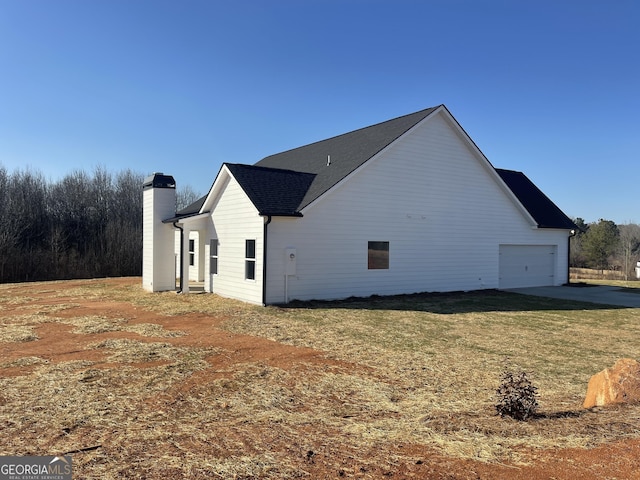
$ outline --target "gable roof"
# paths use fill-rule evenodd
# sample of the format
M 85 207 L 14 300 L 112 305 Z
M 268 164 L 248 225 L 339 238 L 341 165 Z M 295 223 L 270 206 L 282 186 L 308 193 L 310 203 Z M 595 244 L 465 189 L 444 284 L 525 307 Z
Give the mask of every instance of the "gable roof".
M 266 157 L 253 165 L 223 163 L 237 181 L 261 215 L 288 216 L 301 216 L 301 210 L 438 109 L 443 108 L 447 111 L 445 105 L 440 105 L 287 151 Z M 487 159 L 488 168 L 492 168 L 540 228 L 577 229 L 576 225 L 541 191 L 521 172 L 494 168 Z M 176 214 L 170 221 L 197 215 L 203 211 L 208 194 Z M 473 145 L 472 140 L 465 134 Z
M 302 201 L 316 177 L 314 174 L 295 171 L 240 164 L 224 164 L 234 177 L 257 209 L 260 215 L 291 216 L 300 216 L 299 207 Z
M 297 207 L 297 211 L 301 210 L 319 197 L 355 170 L 436 110 L 439 106 L 423 110 L 327 139 L 287 151 L 266 157 L 255 164 L 256 166 L 291 170 L 312 174 L 314 178 L 307 191 Z
M 501 169 L 495 169 L 498 174 L 521 203 L 534 219 L 540 228 L 577 229 L 577 227 L 572 220 L 567 217 L 558 207 L 521 172 Z

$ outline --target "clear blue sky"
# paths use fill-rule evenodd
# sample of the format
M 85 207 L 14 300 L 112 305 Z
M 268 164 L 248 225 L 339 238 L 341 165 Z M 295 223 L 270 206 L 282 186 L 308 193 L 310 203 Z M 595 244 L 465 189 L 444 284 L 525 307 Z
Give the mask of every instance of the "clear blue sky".
M 54 181 L 77 168 L 90 172 L 98 165 L 114 172 L 129 168 L 145 174 L 160 170 L 203 194 L 207 192 L 223 162 L 254 163 L 265 156 L 439 104 L 444 103 L 495 166 L 523 171 L 570 216 L 592 221 L 604 218 L 620 223 L 640 222 L 640 4 L 635 0 L 484 0 L 171 0 L 0 0 L 0 164 L 10 171 L 30 167 Z

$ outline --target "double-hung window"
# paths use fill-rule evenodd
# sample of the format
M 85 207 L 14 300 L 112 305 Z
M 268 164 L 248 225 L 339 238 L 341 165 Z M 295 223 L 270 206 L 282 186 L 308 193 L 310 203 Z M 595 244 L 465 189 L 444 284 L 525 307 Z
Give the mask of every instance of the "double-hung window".
M 218 240 L 214 238 L 215 239 L 210 239 L 210 275 L 214 275 L 218 274 Z
M 190 266 L 194 266 L 195 262 L 195 240 L 190 238 L 189 243 L 189 264 Z
M 256 241 L 252 239 L 253 240 L 245 240 L 245 279 L 250 280 L 255 280 L 256 266 Z

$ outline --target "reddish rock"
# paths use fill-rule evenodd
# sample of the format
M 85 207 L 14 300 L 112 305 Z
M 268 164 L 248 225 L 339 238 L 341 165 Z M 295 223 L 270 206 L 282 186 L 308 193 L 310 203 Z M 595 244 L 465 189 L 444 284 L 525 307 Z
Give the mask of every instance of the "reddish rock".
M 602 406 L 619 403 L 631 403 L 640 401 L 640 363 L 633 359 L 626 358 L 617 361 L 613 367 L 604 370 L 592 376 L 589 380 L 586 397 L 583 404 L 584 408 L 590 408 L 596 406 Z

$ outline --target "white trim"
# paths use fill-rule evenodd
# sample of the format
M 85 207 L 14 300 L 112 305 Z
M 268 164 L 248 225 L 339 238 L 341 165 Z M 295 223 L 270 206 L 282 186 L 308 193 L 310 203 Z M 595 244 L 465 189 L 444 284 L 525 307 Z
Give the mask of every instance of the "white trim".
M 448 123 L 465 143 L 471 152 L 489 173 L 493 179 L 514 204 L 526 219 L 533 229 L 538 229 L 538 224 L 499 175 L 491 163 L 475 143 L 449 111 L 445 105 L 441 105 L 423 119 L 401 135 L 393 142 L 388 145 L 347 175 L 301 210 L 302 215 L 306 214 L 308 210 L 312 208 L 329 193 L 351 179 L 355 175 L 374 162 L 378 158 L 386 153 L 390 147 L 405 137 L 409 135 L 439 114 L 443 114 Z
M 192 223 L 196 221 L 208 218 L 210 216 L 210 212 L 205 212 L 199 214 L 187 217 L 181 218 L 176 220 L 175 223 L 182 225 L 186 224 L 187 223 Z M 170 222 L 173 223 L 175 222 Z
M 304 215 L 308 209 L 312 209 L 317 203 L 333 190 L 340 187 L 344 183 L 348 181 L 378 158 L 386 153 L 388 149 L 398 141 L 411 133 L 425 122 L 432 118 L 442 109 L 443 105 L 442 105 L 429 114 L 423 119 L 397 138 L 392 142 L 367 160 L 319 196 L 306 206 L 299 212 Z
M 226 187 L 232 176 L 227 166 L 223 164 L 214 181 L 200 210 L 200 213 L 211 212 L 214 210 L 214 206 L 216 202 L 225 190 Z

